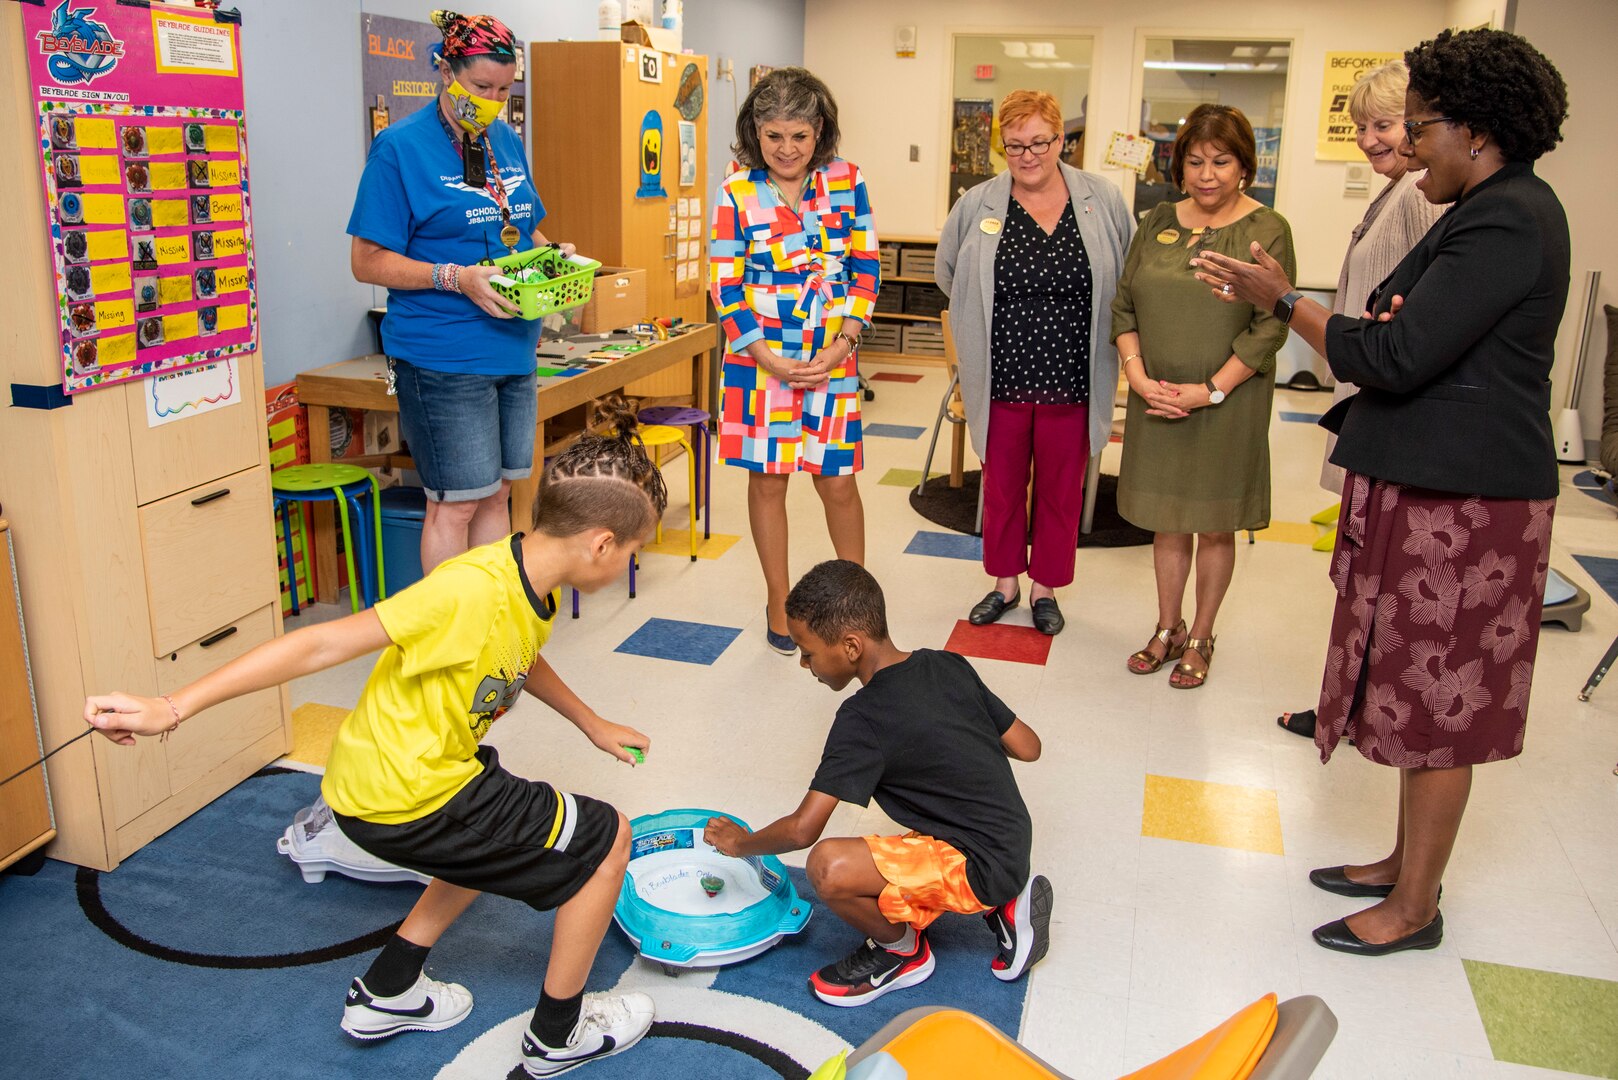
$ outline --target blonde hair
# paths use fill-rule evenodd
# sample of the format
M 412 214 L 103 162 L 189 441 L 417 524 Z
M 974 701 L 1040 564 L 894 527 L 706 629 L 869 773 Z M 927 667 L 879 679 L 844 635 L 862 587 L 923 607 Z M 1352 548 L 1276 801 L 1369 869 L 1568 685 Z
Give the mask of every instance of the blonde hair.
M 1047 122 L 1054 130 L 1057 137 L 1061 137 L 1064 130 L 1064 123 L 1059 103 L 1053 95 L 1045 91 L 1014 90 L 1000 102 L 998 120 L 1002 133 L 1008 128 L 1034 118 Z
M 1351 118 L 1356 125 L 1369 123 L 1371 119 L 1381 116 L 1403 116 L 1410 73 L 1403 59 L 1394 59 L 1366 72 L 1354 86 L 1349 95 L 1348 107 Z

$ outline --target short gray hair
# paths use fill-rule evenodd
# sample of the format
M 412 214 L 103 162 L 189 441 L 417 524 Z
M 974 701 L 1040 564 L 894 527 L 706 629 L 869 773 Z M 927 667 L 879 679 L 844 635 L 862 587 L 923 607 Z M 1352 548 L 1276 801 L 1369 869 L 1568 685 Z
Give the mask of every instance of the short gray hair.
M 752 89 L 739 110 L 736 126 L 736 140 L 731 149 L 740 164 L 750 169 L 764 167 L 758 132 L 759 125 L 772 121 L 795 121 L 809 124 L 816 132 L 815 151 L 810 164 L 811 169 L 822 167 L 836 156 L 840 137 L 836 102 L 823 81 L 803 67 L 787 67 L 768 72 Z

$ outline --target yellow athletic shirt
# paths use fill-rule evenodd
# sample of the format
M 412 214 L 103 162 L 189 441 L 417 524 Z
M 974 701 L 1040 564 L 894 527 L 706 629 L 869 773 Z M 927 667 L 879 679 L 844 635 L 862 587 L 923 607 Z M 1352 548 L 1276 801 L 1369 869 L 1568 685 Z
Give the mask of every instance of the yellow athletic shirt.
M 532 666 L 551 632 L 557 597 L 538 597 L 523 571 L 520 534 L 470 551 L 443 563 L 410 588 L 377 604 L 375 610 L 392 643 L 382 652 L 355 706 L 336 733 L 321 790 L 328 804 L 338 813 L 381 824 L 398 824 L 419 819 L 443 806 L 483 768 L 473 755 L 490 726 L 516 702 Z

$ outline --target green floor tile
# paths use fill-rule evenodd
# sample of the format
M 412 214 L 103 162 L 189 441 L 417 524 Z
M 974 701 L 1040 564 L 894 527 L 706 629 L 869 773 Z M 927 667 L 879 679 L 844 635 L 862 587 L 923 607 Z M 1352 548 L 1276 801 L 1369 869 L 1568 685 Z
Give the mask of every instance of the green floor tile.
M 922 474 L 920 470 L 896 468 L 890 468 L 877 483 L 884 485 L 914 488 L 920 484 Z M 941 473 L 930 473 L 929 481 L 942 478 L 947 474 Z
M 1494 1055 L 1497 1060 L 1618 1080 L 1618 982 L 1468 960 L 1462 961 Z

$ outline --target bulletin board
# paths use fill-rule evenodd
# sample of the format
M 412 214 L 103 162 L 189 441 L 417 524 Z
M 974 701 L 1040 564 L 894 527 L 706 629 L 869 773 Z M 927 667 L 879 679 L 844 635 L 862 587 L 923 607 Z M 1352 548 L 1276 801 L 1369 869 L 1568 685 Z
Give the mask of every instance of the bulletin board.
M 361 13 L 362 79 L 365 136 L 367 148 L 377 132 L 402 120 L 437 98 L 442 85 L 431 51 L 443 42 L 443 33 L 430 22 Z M 516 72 L 502 117 L 511 125 L 520 140 L 525 142 L 527 93 L 526 82 L 526 44 L 520 40 L 515 42 Z
M 64 1 L 22 6 L 31 88 L 39 116 L 39 142 L 61 329 L 64 390 L 70 394 L 250 353 L 257 348 L 257 317 L 239 26 L 190 9 L 127 6 L 108 1 L 72 4 Z

